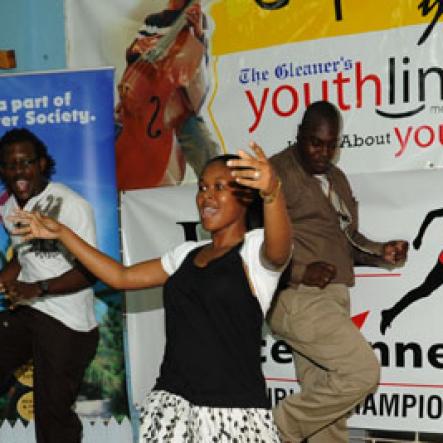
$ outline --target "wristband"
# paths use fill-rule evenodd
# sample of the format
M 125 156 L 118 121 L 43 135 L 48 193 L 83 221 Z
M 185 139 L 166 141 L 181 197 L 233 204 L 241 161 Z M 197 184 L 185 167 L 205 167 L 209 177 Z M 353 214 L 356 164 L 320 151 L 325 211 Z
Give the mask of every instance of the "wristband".
M 279 193 L 282 185 L 282 180 L 278 177 L 276 178 L 277 182 L 277 183 L 273 190 L 268 194 L 264 193 L 263 190 L 259 190 L 259 194 L 265 204 L 269 204 L 273 202 L 275 200 Z

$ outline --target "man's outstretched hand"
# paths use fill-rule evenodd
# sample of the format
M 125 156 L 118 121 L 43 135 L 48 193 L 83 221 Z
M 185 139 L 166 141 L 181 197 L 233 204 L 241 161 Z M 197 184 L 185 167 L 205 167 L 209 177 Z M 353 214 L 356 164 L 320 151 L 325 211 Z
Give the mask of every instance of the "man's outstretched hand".
M 395 265 L 400 263 L 406 260 L 409 246 L 408 242 L 404 240 L 391 240 L 393 241 L 386 242 L 383 246 L 383 257 L 386 262 L 390 264 Z

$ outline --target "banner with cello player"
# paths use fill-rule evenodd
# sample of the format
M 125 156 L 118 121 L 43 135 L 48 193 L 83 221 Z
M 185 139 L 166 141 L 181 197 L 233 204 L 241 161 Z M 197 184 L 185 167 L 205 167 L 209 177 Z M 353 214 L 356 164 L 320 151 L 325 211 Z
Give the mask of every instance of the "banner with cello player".
M 117 91 L 117 101 L 115 105 L 117 183 L 120 190 L 136 189 L 178 184 L 184 182 L 187 164 L 189 180 L 194 180 L 207 160 L 220 152 L 219 146 L 207 125 L 201 111 L 209 90 L 208 72 L 209 66 L 209 56 L 208 21 L 203 11 L 199 0 L 171 0 L 162 2 L 147 2 L 133 28 L 134 35 L 127 40 L 125 49 L 113 60 L 109 59 L 110 64 L 123 63 L 116 87 Z M 100 6 L 93 6 L 93 10 L 98 13 Z M 71 3 L 70 8 L 74 9 L 80 7 Z M 92 9 L 84 4 L 85 9 Z M 101 5 L 105 10 L 108 5 Z M 136 7 L 138 2 L 132 2 Z

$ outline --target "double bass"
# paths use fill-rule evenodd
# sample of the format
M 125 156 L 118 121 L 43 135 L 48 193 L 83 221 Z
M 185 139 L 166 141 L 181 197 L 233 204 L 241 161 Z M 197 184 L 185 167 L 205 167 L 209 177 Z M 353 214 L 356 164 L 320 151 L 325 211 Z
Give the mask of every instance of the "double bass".
M 117 109 L 118 118 L 121 129 L 116 141 L 117 183 L 119 190 L 138 189 L 162 185 L 174 149 L 175 139 L 174 131 L 189 115 L 191 111 L 183 99 L 180 90 L 188 86 L 199 68 L 205 51 L 203 43 L 195 37 L 187 25 L 185 11 L 199 0 L 191 0 L 181 12 L 165 36 L 150 36 L 138 39 L 136 43 L 140 54 L 137 60 L 127 66 L 118 87 L 120 99 Z M 185 167 L 183 155 L 177 159 L 182 179 Z

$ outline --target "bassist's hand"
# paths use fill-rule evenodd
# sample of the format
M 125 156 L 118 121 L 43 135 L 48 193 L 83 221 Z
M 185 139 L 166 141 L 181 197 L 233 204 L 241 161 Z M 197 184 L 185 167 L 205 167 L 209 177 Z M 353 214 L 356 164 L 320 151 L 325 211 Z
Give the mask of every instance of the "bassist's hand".
M 187 11 L 185 12 L 189 25 L 193 28 L 195 37 L 201 40 L 203 36 L 203 30 L 202 13 L 200 3 L 196 3 L 185 10 Z

